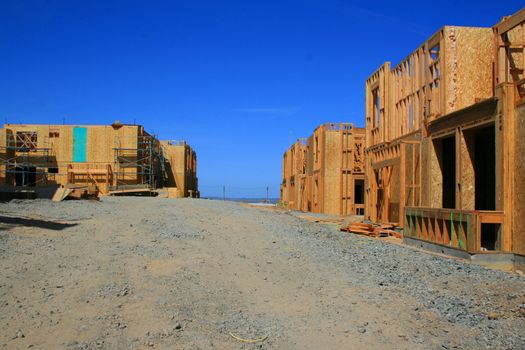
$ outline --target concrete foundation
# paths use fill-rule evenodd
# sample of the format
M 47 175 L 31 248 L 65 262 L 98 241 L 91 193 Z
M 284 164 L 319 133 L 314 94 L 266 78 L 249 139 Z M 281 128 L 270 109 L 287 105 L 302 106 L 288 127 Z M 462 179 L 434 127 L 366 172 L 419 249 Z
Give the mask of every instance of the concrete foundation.
M 508 271 L 515 270 L 525 271 L 525 256 L 517 254 L 493 252 L 486 252 L 474 254 L 470 254 L 463 250 L 458 249 L 410 237 L 404 237 L 403 242 L 407 245 L 423 249 L 433 253 L 442 254 L 471 261 L 472 263 L 490 268 Z

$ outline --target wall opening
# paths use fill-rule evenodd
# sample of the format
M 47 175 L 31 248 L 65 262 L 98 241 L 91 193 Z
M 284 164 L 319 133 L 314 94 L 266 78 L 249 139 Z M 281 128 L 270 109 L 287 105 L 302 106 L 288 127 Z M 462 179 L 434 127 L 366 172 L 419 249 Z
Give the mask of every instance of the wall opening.
M 377 188 L 376 197 L 376 205 L 377 219 L 379 222 L 382 218 L 382 211 L 383 207 L 384 195 L 382 177 L 381 175 L 382 171 L 380 170 L 376 170 L 374 171 L 375 175 L 376 187 Z
M 499 250 L 500 240 L 501 224 L 485 223 L 481 223 L 481 235 L 480 239 L 481 250 L 486 250 L 490 251 Z
M 317 163 L 319 159 L 319 146 L 318 137 L 316 136 L 314 140 L 314 146 L 315 158 L 315 162 Z
M 429 49 L 429 58 L 428 73 L 430 82 L 429 86 L 429 90 L 430 98 L 428 102 L 429 104 L 427 112 L 429 116 L 434 117 L 440 114 L 440 60 L 440 46 L 439 44 Z
M 372 118 L 373 122 L 373 126 L 374 128 L 379 127 L 380 121 L 380 100 L 379 89 L 377 88 L 372 91 L 373 107 L 373 114 Z
M 317 205 L 318 203 L 318 182 L 317 178 L 314 182 L 314 205 Z
M 456 179 L 456 141 L 454 136 L 448 137 L 441 140 L 441 146 L 440 163 L 442 175 L 442 207 L 452 209 L 456 207 L 455 193 Z
M 495 133 L 495 129 L 492 124 L 491 126 L 475 130 L 474 135 L 475 139 L 474 143 L 475 147 L 474 158 L 475 184 L 475 210 L 495 210 L 496 200 L 496 184 Z
M 354 204 L 364 204 L 364 180 L 355 180 L 354 183 Z
M 15 170 L 15 186 L 29 187 L 33 187 L 36 186 L 36 167 L 30 166 L 25 166 L 23 167 L 16 167 Z
M 35 152 L 37 149 L 38 141 L 38 137 L 37 132 L 33 131 L 17 131 L 16 134 L 16 152 Z

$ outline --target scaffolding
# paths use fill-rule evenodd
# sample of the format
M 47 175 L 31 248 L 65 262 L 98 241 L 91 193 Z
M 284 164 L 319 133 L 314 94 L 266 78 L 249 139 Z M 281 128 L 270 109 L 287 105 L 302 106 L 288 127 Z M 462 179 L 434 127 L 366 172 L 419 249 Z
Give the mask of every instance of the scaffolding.
M 39 184 L 44 184 L 48 183 L 49 172 L 50 168 L 56 169 L 56 164 L 52 164 L 50 153 L 52 149 L 48 145 L 48 139 L 38 135 L 37 131 L 19 131 L 14 134 L 10 133 L 5 133 L 5 144 L 0 145 L 0 173 L 6 177 L 6 182 L 22 187 L 33 187 Z M 53 175 L 57 171 L 52 171 Z
M 116 190 L 137 189 L 141 188 L 146 189 L 155 189 L 157 185 L 161 185 L 162 178 L 159 174 L 164 162 L 161 148 L 156 137 L 148 134 L 131 137 L 116 136 L 113 150 L 114 152 L 114 169 L 113 173 L 114 179 L 114 185 L 110 190 Z

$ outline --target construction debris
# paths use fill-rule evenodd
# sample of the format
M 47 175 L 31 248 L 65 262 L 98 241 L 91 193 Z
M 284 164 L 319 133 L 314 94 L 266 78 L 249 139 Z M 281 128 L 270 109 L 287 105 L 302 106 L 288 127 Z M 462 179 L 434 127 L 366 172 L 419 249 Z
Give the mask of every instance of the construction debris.
M 63 187 L 59 187 L 56 191 L 52 198 L 52 201 L 59 202 L 63 200 L 71 193 L 72 189 L 67 188 Z
M 267 336 L 257 339 L 245 339 L 238 336 L 230 332 L 229 335 L 233 338 L 239 341 L 246 343 L 253 343 L 266 341 L 265 340 L 269 337 Z
M 94 199 L 98 200 L 99 196 L 99 191 L 97 187 L 93 186 L 86 186 L 72 185 L 68 185 L 59 187 L 56 191 L 52 198 L 53 201 L 57 202 L 61 201 L 65 199 L 74 199 L 78 200 L 81 199 Z
M 347 225 L 343 225 L 340 229 L 341 231 L 354 233 L 371 237 L 395 237 L 401 239 L 402 237 L 401 228 L 393 224 L 374 224 L 363 222 L 353 222 Z

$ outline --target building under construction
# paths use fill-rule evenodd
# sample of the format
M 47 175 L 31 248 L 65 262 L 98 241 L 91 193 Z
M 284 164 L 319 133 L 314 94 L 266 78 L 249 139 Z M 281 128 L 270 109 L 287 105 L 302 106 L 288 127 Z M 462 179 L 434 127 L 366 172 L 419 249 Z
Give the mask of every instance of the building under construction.
M 388 61 L 366 80 L 366 217 L 376 222 L 395 222 L 404 225 L 405 239 L 409 242 L 440 251 L 459 254 L 488 252 L 513 253 L 513 259 L 519 259 L 525 252 L 525 182 L 521 176 L 525 172 L 525 9 L 490 28 L 444 26 L 394 68 Z
M 6 124 L 0 131 L 0 185 L 11 188 L 32 188 L 50 185 L 75 186 L 88 186 L 93 187 L 102 194 L 147 193 L 154 189 L 165 187 L 174 187 L 178 196 L 198 196 L 195 152 L 184 143 L 175 143 L 160 142 L 155 136 L 147 133 L 141 125 L 126 125 L 116 122 L 109 126 L 91 125 L 82 126 L 64 125 L 42 125 Z
M 363 214 L 364 210 L 364 132 L 363 128 L 355 128 L 352 124 L 344 123 L 327 123 L 318 127 L 308 139 L 300 139 L 287 150 L 283 156 L 283 178 L 281 186 L 281 201 L 288 209 L 339 215 Z
M 197 171 L 197 157 L 195 151 L 184 141 L 161 141 L 160 145 L 165 162 L 165 178 L 163 182 L 164 187 L 175 190 L 175 194 L 169 196 L 180 197 L 199 197 Z

